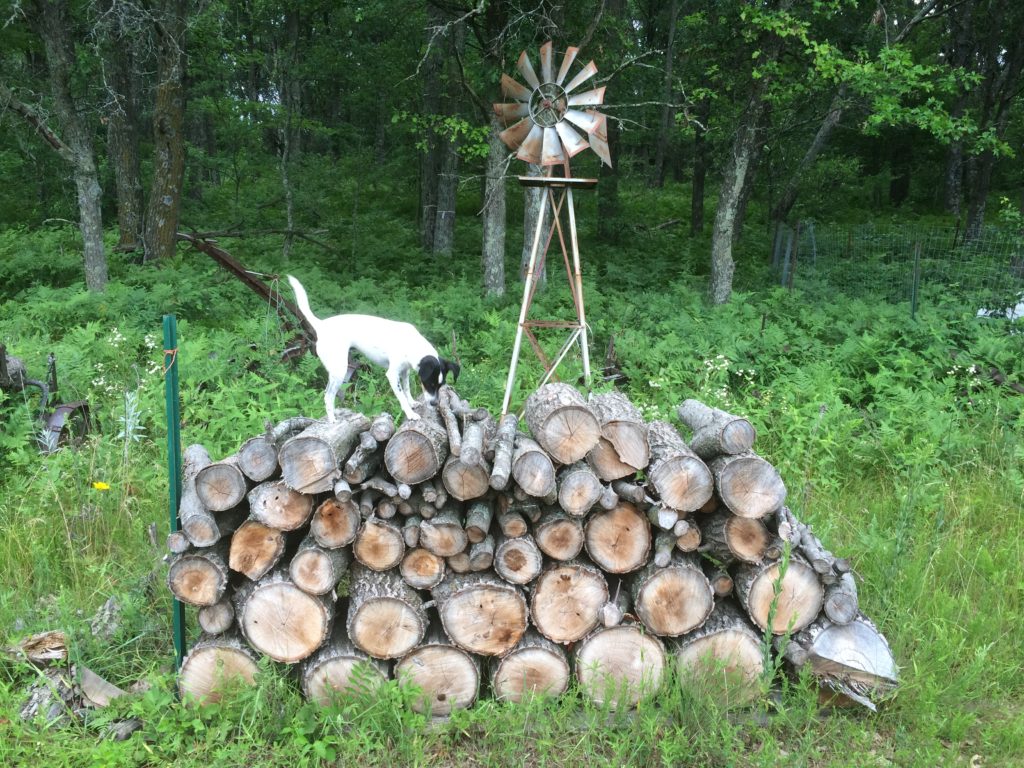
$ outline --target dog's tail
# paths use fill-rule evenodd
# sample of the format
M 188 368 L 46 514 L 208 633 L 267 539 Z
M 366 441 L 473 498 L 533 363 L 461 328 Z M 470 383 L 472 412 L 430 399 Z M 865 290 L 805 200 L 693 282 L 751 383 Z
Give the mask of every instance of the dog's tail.
M 289 274 L 287 277 L 294 291 L 297 305 L 300 311 L 313 328 L 317 330 L 318 334 L 321 323 L 320 319 L 315 316 L 312 311 L 309 303 L 307 294 L 304 288 L 298 280 Z

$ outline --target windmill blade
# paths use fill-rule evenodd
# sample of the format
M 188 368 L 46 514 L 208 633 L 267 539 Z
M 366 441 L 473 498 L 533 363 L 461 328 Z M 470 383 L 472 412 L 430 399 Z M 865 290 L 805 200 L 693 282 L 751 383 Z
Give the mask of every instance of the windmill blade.
M 511 149 L 518 149 L 524 141 L 534 126 L 530 119 L 526 118 L 498 134 L 499 138 Z
M 534 89 L 538 88 L 540 83 L 525 50 L 520 55 L 517 65 L 517 69 L 529 85 Z
M 600 121 L 600 116 L 592 110 L 588 110 L 584 112 L 568 108 L 562 117 L 575 125 L 588 134 L 591 134 L 598 129 Z
M 604 96 L 606 89 L 606 85 L 601 87 L 574 95 L 569 97 L 568 104 L 570 107 L 583 106 L 594 106 L 604 104 Z
M 575 130 L 563 121 L 558 123 L 555 127 L 560 138 L 569 157 L 573 157 L 588 148 L 588 142 L 581 137 Z
M 494 112 L 502 123 L 503 125 L 508 126 L 529 115 L 529 106 L 527 103 L 517 102 L 515 103 L 497 103 L 493 104 Z
M 532 123 L 532 126 L 526 138 L 522 141 L 517 154 L 517 158 L 530 163 L 536 164 L 540 163 L 544 130 L 541 126 L 533 124 L 528 118 L 522 122 Z
M 521 84 L 506 74 L 502 74 L 501 81 L 501 89 L 504 97 L 513 99 L 524 102 L 528 102 L 531 96 L 531 91 Z
M 555 82 L 560 86 L 564 82 L 565 78 L 579 51 L 579 48 L 575 47 L 569 47 L 566 51 Z
M 597 70 L 596 65 L 592 59 L 565 87 L 566 93 L 571 93 L 577 87 L 596 74 Z
M 607 134 L 607 121 L 604 115 L 588 110 L 588 114 L 593 115 L 597 120 L 597 126 L 594 132 L 589 135 L 589 143 L 592 150 L 598 155 L 602 162 L 610 168 L 613 167 L 611 157 Z
M 565 156 L 559 135 L 555 128 L 551 127 L 544 128 L 543 149 L 541 163 L 543 166 L 553 165 L 565 162 Z
M 553 81 L 553 49 L 552 42 L 548 41 L 542 45 L 540 49 L 541 75 L 543 82 L 548 83 Z

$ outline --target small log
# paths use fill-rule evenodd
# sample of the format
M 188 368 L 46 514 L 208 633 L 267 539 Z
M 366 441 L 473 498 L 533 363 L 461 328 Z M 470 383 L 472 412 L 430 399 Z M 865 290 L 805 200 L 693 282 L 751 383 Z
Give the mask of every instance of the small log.
M 825 587 L 823 609 L 826 616 L 833 624 L 841 625 L 849 623 L 855 619 L 859 613 L 859 604 L 856 583 L 852 573 L 847 572 L 840 575 L 835 583 Z
M 395 434 L 395 424 L 393 416 L 387 412 L 382 412 L 373 419 L 370 424 L 369 431 L 370 435 L 379 443 L 385 443 Z
M 582 517 L 596 505 L 604 492 L 604 488 L 597 476 L 587 463 L 581 461 L 563 469 L 558 478 L 558 501 L 561 508 L 571 515 Z
M 380 497 L 380 493 L 373 489 L 363 489 L 358 496 L 358 501 L 360 517 L 365 520 L 373 516 L 377 501 Z
M 519 703 L 529 696 L 543 695 L 558 697 L 567 690 L 570 679 L 570 669 L 566 653 L 563 647 L 545 638 L 534 629 L 530 627 L 512 650 L 502 657 L 494 659 L 490 667 L 491 690 L 497 700 Z
M 693 685 L 697 690 L 719 692 L 717 698 L 727 704 L 745 704 L 758 695 L 764 670 L 760 636 L 749 620 L 731 600 L 719 600 L 709 618 L 699 628 L 677 640 L 668 641 L 675 654 L 680 677 L 686 685 Z
M 518 512 L 511 510 L 498 516 L 498 523 L 502 533 L 506 536 L 512 538 L 523 536 L 528 532 L 529 527 L 525 518 Z
M 739 517 L 727 511 L 721 510 L 703 518 L 700 525 L 702 544 L 699 551 L 726 565 L 737 560 L 749 563 L 760 563 L 765 557 L 765 552 L 770 542 L 770 534 L 760 519 Z
M 532 591 L 530 608 L 533 624 L 541 634 L 556 643 L 567 644 L 579 640 L 598 624 L 601 608 L 609 599 L 608 587 L 603 573 L 596 566 L 577 560 L 554 564 L 543 572 L 536 580 Z
M 370 657 L 356 647 L 347 636 L 342 622 L 336 622 L 330 639 L 318 650 L 301 664 L 300 678 L 302 690 L 307 700 L 326 706 L 337 701 L 338 697 L 353 693 L 363 693 L 374 690 L 389 677 L 387 663 Z
M 406 420 L 396 431 L 393 437 L 389 440 L 385 449 L 384 460 L 389 473 L 397 482 L 415 485 L 436 475 L 440 470 L 448 455 L 448 435 L 440 420 L 437 411 L 422 403 L 416 403 L 415 410 L 421 418 L 414 420 Z
M 616 586 L 615 595 L 601 607 L 600 616 L 601 625 L 605 627 L 619 626 L 630 612 L 632 607 L 631 602 L 631 598 L 628 589 L 623 589 L 621 580 Z
M 494 561 L 496 543 L 493 536 L 489 535 L 481 541 L 473 544 L 469 547 L 470 570 L 475 572 L 487 570 L 491 567 Z
M 360 524 L 360 517 L 358 504 L 354 500 L 340 501 L 336 498 L 327 498 L 315 511 L 312 518 L 310 528 L 311 532 L 321 546 L 330 549 L 346 546 L 354 541 L 358 533 Z
M 663 504 L 658 503 L 650 506 L 646 511 L 646 515 L 650 523 L 656 528 L 665 531 L 673 530 L 675 525 L 679 519 L 679 512 Z
M 397 505 L 395 501 L 388 497 L 382 497 L 378 500 L 374 510 L 374 515 L 382 519 L 390 519 L 395 517 L 397 513 Z
M 443 510 L 438 512 L 432 519 L 423 521 L 420 526 L 420 546 L 442 557 L 449 557 L 465 550 L 468 543 L 468 538 L 464 528 L 460 512 L 453 504 Z
M 630 578 L 630 591 L 636 615 L 649 631 L 660 636 L 680 636 L 701 626 L 708 618 L 714 607 L 714 595 L 712 587 L 701 567 L 700 558 L 695 555 L 676 552 L 666 566 L 660 568 L 652 563 Z
M 200 607 L 197 612 L 197 618 L 201 629 L 207 635 L 218 635 L 229 631 L 234 625 L 235 615 L 231 600 L 225 596 L 214 604 Z
M 372 517 L 365 521 L 359 532 L 353 545 L 353 554 L 358 561 L 369 569 L 380 571 L 391 569 L 399 565 L 405 553 L 405 543 L 402 529 L 392 521 Z
M 613 709 L 636 707 L 641 699 L 655 692 L 659 687 L 664 676 L 668 658 L 663 644 L 660 639 L 643 631 L 641 627 L 634 625 L 622 625 L 609 628 L 599 627 L 574 647 L 575 670 L 582 694 L 599 706 L 608 706 Z
M 584 458 L 597 443 L 601 435 L 600 425 L 593 411 L 575 387 L 561 382 L 544 384 L 528 397 L 525 407 L 525 419 L 534 438 L 554 460 L 561 464 L 571 464 Z
M 193 545 L 184 532 L 179 530 L 169 533 L 167 539 L 167 549 L 172 554 L 180 554 L 189 550 Z
M 690 450 L 673 426 L 663 421 L 652 421 L 648 429 L 648 438 L 651 450 L 651 461 L 647 471 L 647 476 L 665 505 L 681 511 L 694 511 L 700 509 L 711 497 L 714 487 L 711 473 L 702 460 Z
M 313 497 L 293 490 L 287 486 L 283 480 L 262 483 L 251 490 L 248 495 L 250 518 L 270 527 L 285 531 L 297 530 L 308 522 L 313 513 Z
M 445 560 L 448 570 L 452 573 L 457 574 L 466 574 L 471 572 L 471 564 L 468 551 L 464 551 L 448 557 Z
M 403 657 L 422 640 L 427 626 L 427 616 L 421 597 L 394 571 L 373 571 L 357 563 L 353 564 L 346 629 L 355 646 L 375 658 L 384 659 Z
M 679 518 L 671 531 L 676 538 L 676 545 L 677 549 L 683 552 L 697 552 L 702 541 L 702 533 L 700 528 L 692 522 L 683 518 Z
M 647 436 L 647 426 L 640 410 L 625 396 L 614 391 L 595 395 L 590 399 L 590 404 L 599 422 L 602 436 L 609 441 L 622 462 L 639 470 L 647 466 L 650 459 L 650 451 Z
M 548 508 L 534 530 L 534 537 L 538 546 L 543 553 L 554 560 L 561 561 L 567 561 L 577 557 L 582 550 L 584 543 L 584 533 L 582 521 L 578 518 L 570 517 L 562 509 Z
M 489 484 L 492 489 L 499 491 L 506 488 L 511 476 L 514 447 L 518 426 L 518 418 L 516 414 L 510 413 L 501 418 L 494 436 L 493 443 L 494 460 Z
M 399 498 L 403 500 L 407 500 L 411 498 L 413 492 L 411 487 L 405 483 L 398 483 L 397 486 Z
M 398 486 L 391 482 L 381 475 L 377 474 L 363 481 L 361 486 L 365 489 L 372 489 L 389 498 L 394 499 L 399 497 L 399 491 Z
M 301 433 L 306 429 L 315 424 L 317 420 L 309 417 L 298 416 L 286 419 L 280 422 L 275 426 L 271 428 L 268 421 L 267 426 L 268 431 L 265 435 L 275 446 L 279 447 L 289 439 Z
M 230 542 L 229 565 L 232 570 L 242 574 L 254 581 L 261 578 L 277 565 L 284 553 L 286 541 L 283 532 L 255 520 L 247 520 L 233 534 Z
M 619 479 L 611 481 L 611 489 L 622 499 L 638 506 L 644 505 L 646 501 L 646 493 L 645 488 L 641 485 Z
M 796 550 L 808 561 L 815 572 L 825 580 L 834 581 L 836 575 L 850 571 L 848 560 L 837 558 L 823 546 L 820 540 L 813 532 L 810 527 L 797 519 L 788 508 L 783 506 L 776 513 L 780 538 L 789 541 Z
M 481 457 L 476 465 L 467 464 L 464 460 L 467 445 L 463 444 L 463 453 L 459 457 L 453 456 L 448 458 L 442 471 L 442 478 L 444 486 L 453 498 L 463 501 L 480 498 L 489 491 L 490 467 Z
M 525 586 L 534 580 L 540 574 L 543 564 L 543 558 L 539 549 L 533 538 L 528 535 L 512 538 L 501 535 L 497 540 L 493 560 L 493 566 L 496 573 L 504 580 L 514 585 Z
M 178 675 L 178 687 L 181 698 L 185 701 L 199 703 L 215 703 L 221 700 L 226 692 L 235 690 L 239 684 L 250 686 L 255 684 L 257 672 L 257 655 L 242 639 L 236 631 L 215 636 L 204 636 L 194 645 L 184 660 Z
M 352 499 L 353 491 L 349 482 L 343 478 L 336 481 L 333 490 L 333 494 L 336 499 L 341 502 L 346 502 Z
M 601 437 L 596 444 L 588 453 L 586 459 L 600 479 L 605 482 L 609 482 L 634 476 L 639 469 L 621 460 L 612 443 L 606 437 Z
M 478 466 L 483 459 L 485 443 L 492 438 L 496 429 L 496 425 L 491 417 L 480 420 L 469 420 L 464 425 L 461 451 L 458 458 L 466 465 L 472 467 Z
M 342 477 L 352 485 L 361 484 L 379 469 L 384 456 L 377 441 L 368 429 L 360 434 L 358 443 L 346 461 L 342 470 Z
M 678 418 L 693 432 L 689 444 L 691 449 L 704 460 L 709 460 L 716 456 L 724 454 L 739 454 L 752 450 L 757 432 L 748 420 L 708 406 L 694 399 L 687 399 L 677 409 Z
M 407 547 L 412 548 L 417 547 L 419 542 L 419 529 L 422 519 L 419 515 L 411 515 L 405 519 L 402 526 L 403 538 Z
M 360 433 L 368 428 L 369 420 L 366 416 L 346 409 L 338 409 L 335 422 L 316 422 L 302 432 L 284 442 L 278 456 L 284 482 L 289 488 L 307 494 L 332 491 L 336 480 L 342 477 L 342 467 L 358 440 Z
M 224 595 L 228 585 L 227 545 L 224 541 L 212 547 L 199 549 L 192 549 L 175 557 L 170 564 L 167 579 L 168 587 L 178 600 L 191 605 L 208 606 L 217 603 Z
M 289 574 L 293 582 L 302 590 L 317 595 L 326 594 L 334 589 L 347 571 L 350 563 L 351 557 L 347 549 L 340 548 L 328 549 L 320 545 L 310 532 L 300 543 L 296 552 L 289 564 Z
M 625 573 L 638 569 L 646 563 L 651 546 L 651 531 L 647 518 L 632 504 L 623 501 L 613 510 L 592 515 L 585 526 L 585 546 L 588 554 L 595 564 L 610 573 Z
M 422 697 L 413 702 L 412 706 L 415 711 L 430 716 L 445 716 L 458 709 L 470 708 L 477 698 L 481 677 L 481 664 L 480 659 L 456 646 L 447 638 L 440 627 L 432 626 L 428 635 L 421 644 L 400 660 L 395 667 L 395 677 L 401 684 L 413 686 L 422 692 Z
M 726 569 L 706 560 L 704 562 L 704 571 L 714 592 L 716 599 L 720 599 L 733 594 L 734 582 L 732 577 Z
M 469 543 L 478 543 L 484 540 L 489 532 L 493 515 L 492 507 L 489 501 L 478 501 L 469 505 L 466 515 L 465 528 Z
M 743 563 L 738 566 L 734 575 L 734 586 L 741 603 L 755 624 L 762 629 L 768 629 L 769 615 L 775 603 L 774 617 L 770 629 L 775 634 L 798 631 L 807 626 L 817 618 L 823 603 L 823 587 L 817 575 L 808 563 L 795 553 L 790 558 L 780 583 L 781 561 L 758 565 Z
M 223 512 L 236 507 L 243 502 L 251 484 L 239 467 L 238 455 L 232 455 L 220 461 L 206 465 L 195 474 L 195 491 L 203 507 L 211 512 Z
M 182 456 L 182 469 L 181 490 L 178 514 L 182 532 L 192 544 L 198 547 L 213 546 L 221 537 L 221 532 L 215 516 L 203 505 L 196 488 L 196 476 L 212 463 L 208 452 L 202 445 L 194 444 L 187 447 Z
M 273 477 L 279 468 L 278 459 L 278 447 L 274 442 L 271 435 L 257 435 L 246 440 L 238 451 L 239 469 L 253 482 L 260 483 Z
M 527 604 L 522 591 L 492 574 L 483 573 L 451 574 L 430 591 L 446 633 L 455 644 L 469 652 L 489 656 L 500 656 L 512 648 L 522 636 L 528 624 Z
M 462 438 L 457 415 L 452 407 L 453 401 L 458 399 L 451 388 L 446 385 L 441 387 L 438 398 L 438 410 L 446 430 L 450 451 L 450 455 L 458 457 L 461 453 Z
M 655 534 L 654 541 L 654 553 L 652 562 L 656 568 L 664 568 L 671 562 L 673 555 L 676 550 L 676 538 L 671 531 L 660 531 Z
M 718 456 L 709 463 L 709 468 L 714 476 L 715 488 L 722 502 L 737 516 L 750 518 L 761 518 L 773 513 L 785 502 L 786 488 L 779 474 L 771 464 L 755 454 L 749 452 L 744 454 Z
M 284 569 L 277 569 L 256 582 L 246 582 L 235 591 L 234 601 L 238 624 L 246 640 L 254 649 L 276 661 L 293 664 L 306 658 L 322 645 L 330 633 L 334 617 L 335 595 L 314 595 L 304 591 L 293 583 Z
M 515 439 L 512 466 L 512 475 L 516 485 L 528 495 L 539 498 L 544 498 L 557 490 L 556 473 L 551 458 L 536 441 L 519 432 Z
M 417 547 L 408 550 L 400 566 L 401 577 L 412 587 L 421 590 L 428 590 L 433 588 L 445 577 L 446 565 L 445 559 L 425 549 Z

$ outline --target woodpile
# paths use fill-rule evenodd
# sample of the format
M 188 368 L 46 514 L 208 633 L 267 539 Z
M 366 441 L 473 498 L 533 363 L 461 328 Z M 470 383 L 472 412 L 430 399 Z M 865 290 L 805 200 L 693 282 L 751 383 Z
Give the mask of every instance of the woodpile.
M 630 707 L 669 678 L 725 684 L 729 701 L 746 701 L 763 689 L 765 669 L 808 669 L 831 695 L 872 707 L 896 685 L 896 666 L 884 637 L 860 610 L 851 562 L 833 555 L 785 505 L 786 488 L 777 470 L 754 450 L 754 429 L 748 421 L 689 399 L 677 409 L 682 429 L 666 421 L 649 421 L 620 393 L 597 394 L 589 401 L 569 384 L 546 384 L 530 396 L 522 422 L 513 413 L 498 420 L 443 387 L 437 409 L 418 403 L 419 418 L 396 425 L 387 413 L 373 419 L 346 410 L 332 423 L 294 417 L 244 442 L 236 453 L 215 462 L 201 445 L 189 446 L 184 455 L 179 532 L 171 535 L 168 585 L 177 599 L 197 608 L 202 635 L 182 667 L 179 683 L 183 695 L 216 700 L 228 685 L 253 682 L 259 656 L 297 666 L 304 695 L 318 702 L 395 677 L 418 688 L 420 710 L 436 715 L 474 704 L 483 685 L 498 699 L 517 701 L 532 693 L 561 694 L 573 683 L 594 703 Z

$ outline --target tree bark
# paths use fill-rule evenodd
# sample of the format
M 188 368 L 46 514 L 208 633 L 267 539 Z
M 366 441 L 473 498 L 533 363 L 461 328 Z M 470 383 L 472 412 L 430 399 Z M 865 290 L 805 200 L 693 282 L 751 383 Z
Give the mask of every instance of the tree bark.
M 690 230 L 691 236 L 701 235 L 704 230 L 705 209 L 704 200 L 708 160 L 707 162 L 708 151 L 706 135 L 711 111 L 711 101 L 709 97 L 705 97 L 698 105 L 694 139 L 693 152 L 690 223 Z
M 687 684 L 698 686 L 698 690 L 713 691 L 729 703 L 744 704 L 758 695 L 760 690 L 759 684 L 764 670 L 760 634 L 731 600 L 719 600 L 712 613 L 701 627 L 675 641 L 670 641 L 670 647 L 674 650 L 680 675 Z
M 696 511 L 712 497 L 713 483 L 711 472 L 701 459 L 688 448 L 673 426 L 665 421 L 652 421 L 647 429 L 651 453 L 651 461 L 647 471 L 647 477 L 659 495 L 662 502 L 671 508 L 682 511 Z
M 590 404 L 600 424 L 602 437 L 609 441 L 622 462 L 639 470 L 647 466 L 650 456 L 646 425 L 641 411 L 629 401 L 627 397 L 616 391 L 594 395 L 591 399 Z
M 659 188 L 664 187 L 666 161 L 671 133 L 674 126 L 675 109 L 672 105 L 673 99 L 673 67 L 675 55 L 675 39 L 679 5 L 678 0 L 670 0 L 669 8 L 668 35 L 665 51 L 664 68 L 664 78 L 662 92 L 663 103 L 659 129 L 656 141 L 653 174 L 650 185 Z
M 427 122 L 425 133 L 425 147 L 420 162 L 420 243 L 424 250 L 434 251 L 434 235 L 437 213 L 438 175 L 440 170 L 440 140 L 433 123 L 441 116 L 441 79 L 440 74 L 443 61 L 442 49 L 443 39 L 435 36 L 435 31 L 443 25 L 443 18 L 439 9 L 433 2 L 426 2 L 427 18 L 426 38 L 427 50 L 422 67 L 422 110 Z
M 501 129 L 497 116 L 491 116 L 491 130 L 488 136 L 488 154 L 485 175 L 481 264 L 484 291 L 487 296 L 503 296 L 505 292 L 505 247 L 506 225 L 506 200 L 505 173 L 507 150 L 498 136 Z
M 389 472 L 396 482 L 414 485 L 431 478 L 438 473 L 448 455 L 448 435 L 436 410 L 426 406 L 418 405 L 414 408 L 421 418 L 416 420 L 406 420 L 398 429 L 385 448 L 384 461 Z
M 316 422 L 299 434 L 287 440 L 281 447 L 278 458 L 282 471 L 284 483 L 289 487 L 301 493 L 309 494 L 332 491 L 336 480 L 342 476 L 342 467 L 362 433 L 369 427 L 369 419 L 364 415 L 345 409 L 338 409 L 334 422 Z
M 519 432 L 515 439 L 512 467 L 512 474 L 516 484 L 529 495 L 538 498 L 545 498 L 557 489 L 556 473 L 551 458 L 536 441 Z
M 720 454 L 738 454 L 752 449 L 756 436 L 756 432 L 748 420 L 708 406 L 694 399 L 686 399 L 677 409 L 678 418 L 693 432 L 689 446 L 699 457 L 706 461 Z

